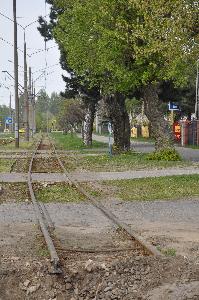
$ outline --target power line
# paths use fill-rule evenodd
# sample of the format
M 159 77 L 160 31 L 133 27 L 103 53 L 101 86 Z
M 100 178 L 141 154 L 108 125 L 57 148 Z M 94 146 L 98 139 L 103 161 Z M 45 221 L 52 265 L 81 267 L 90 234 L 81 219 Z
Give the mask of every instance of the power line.
M 26 54 L 30 57 L 38 53 L 50 50 L 51 49 L 56 47 L 56 45 L 54 46 L 52 46 L 46 49 L 42 49 L 38 51 L 34 52 L 30 54 Z M 5 43 L 13 47 L 15 46 L 10 42 L 1 37 L 0 36 L 0 40 L 4 41 Z M 17 48 L 20 52 L 24 53 L 24 51 L 22 49 L 18 48 Z
M 1 37 L 0 36 L 0 40 L 1 40 L 7 44 L 13 47 L 15 46 L 10 42 Z M 24 51 L 19 48 L 17 48 L 19 51 L 23 53 L 23 52 Z
M 29 57 L 30 57 L 38 53 L 50 50 L 51 49 L 56 47 L 56 44 L 55 46 L 51 46 L 51 47 L 45 49 L 41 49 L 38 51 L 34 52 L 30 54 L 29 53 Z
M 27 25 L 26 26 L 22 26 L 21 24 L 17 22 L 18 27 L 19 26 L 24 30 L 33 24 L 38 22 L 38 20 L 34 20 L 36 21 L 33 21 Z M 14 20 L 1 12 L 0 11 L 0 15 L 12 22 L 14 22 Z M 44 16 L 44 18 L 50 15 L 48 14 Z
M 41 72 L 52 67 L 57 66 L 60 64 L 58 63 L 56 64 L 54 64 L 47 67 L 48 68 L 45 67 L 41 69 L 34 71 L 33 73 Z

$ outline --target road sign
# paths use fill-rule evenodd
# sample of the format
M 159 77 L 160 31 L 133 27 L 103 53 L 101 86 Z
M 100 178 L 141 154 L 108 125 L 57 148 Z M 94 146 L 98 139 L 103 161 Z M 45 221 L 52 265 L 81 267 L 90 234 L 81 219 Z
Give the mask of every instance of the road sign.
M 180 110 L 180 106 L 179 105 L 172 102 L 169 102 L 168 107 L 169 105 L 169 110 L 172 111 L 179 111 Z
M 13 122 L 11 117 L 6 117 L 5 121 L 6 125 L 11 125 L 12 123 Z

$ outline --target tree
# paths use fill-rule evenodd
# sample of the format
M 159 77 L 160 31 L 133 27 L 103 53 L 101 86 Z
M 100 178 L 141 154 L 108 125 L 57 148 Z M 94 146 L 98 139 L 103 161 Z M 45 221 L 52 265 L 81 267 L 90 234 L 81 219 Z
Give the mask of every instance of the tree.
M 84 76 L 78 76 L 74 71 L 69 65 L 67 59 L 67 53 L 59 43 L 60 55 L 60 61 L 62 68 L 70 74 L 68 77 L 64 76 L 62 77 L 66 84 L 66 88 L 64 93 L 61 93 L 61 95 L 68 99 L 73 98 L 77 98 L 81 93 L 85 106 L 85 114 L 82 131 L 83 135 L 83 141 L 85 145 L 92 145 L 92 138 L 93 126 L 94 118 L 96 110 L 96 105 L 99 100 L 99 87 L 95 86 L 91 88 L 88 80 L 85 80 Z M 48 24 L 44 18 L 40 17 L 39 18 L 40 27 L 38 27 L 39 33 L 43 36 L 46 41 L 53 39 L 53 30 L 56 26 L 58 17 L 64 11 L 56 2 L 51 0 L 47 0 L 46 2 L 51 5 L 50 20 Z M 68 6 L 66 4 L 65 8 Z
M 81 125 L 84 119 L 84 110 L 83 103 L 80 101 L 72 99 L 65 99 L 60 108 L 58 119 L 59 124 L 61 128 L 63 128 L 66 133 L 70 131 L 73 132 L 77 130 Z
M 49 113 L 50 105 L 50 98 L 44 90 L 41 90 L 37 98 L 35 110 L 36 110 L 36 126 L 37 130 L 39 130 L 43 131 L 43 132 L 47 130 L 47 114 Z
M 77 99 L 81 98 L 84 103 L 84 117 L 82 129 L 82 135 L 83 141 L 86 146 L 88 146 L 92 145 L 92 140 L 93 126 L 96 109 L 97 104 L 100 98 L 100 94 L 99 89 L 98 87 L 94 87 L 90 88 L 88 82 L 84 82 L 84 79 L 74 75 L 73 75 L 69 78 L 64 77 L 64 79 L 66 83 L 66 89 L 64 93 L 61 94 L 65 96 L 65 98 L 69 98 Z
M 145 112 L 151 123 L 152 132 L 156 140 L 156 149 L 172 147 L 172 139 L 168 124 L 163 118 L 162 104 L 158 96 L 159 85 L 166 80 L 170 80 L 180 87 L 188 82 L 187 75 L 197 56 L 198 29 L 194 25 L 199 23 L 197 14 L 199 3 L 187 0 L 178 0 L 174 1 L 156 0 L 149 1 L 143 0 L 107 0 L 63 1 L 57 1 L 62 12 L 60 15 L 54 31 L 56 39 L 67 54 L 67 61 L 71 68 L 80 76 L 85 76 L 92 85 L 98 83 L 106 99 L 113 99 L 112 95 L 125 94 L 137 89 L 141 91 L 145 104 Z M 110 100 L 109 106 L 115 101 Z
M 0 105 L 0 131 L 3 131 L 5 127 L 5 118 L 9 116 L 10 116 L 9 107 L 8 107 L 5 105 Z
M 64 97 L 63 97 L 55 92 L 53 92 L 50 97 L 49 102 L 49 111 L 55 116 L 57 116 L 60 109 L 60 107 L 63 101 L 64 101 Z

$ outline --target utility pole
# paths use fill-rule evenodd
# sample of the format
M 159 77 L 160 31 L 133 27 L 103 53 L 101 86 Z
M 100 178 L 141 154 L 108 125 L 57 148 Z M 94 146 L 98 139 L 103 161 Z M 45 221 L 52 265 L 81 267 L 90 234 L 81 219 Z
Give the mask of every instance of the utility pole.
M 25 32 L 24 30 L 24 94 L 25 112 L 25 140 L 28 141 L 29 141 L 29 108 L 28 91 L 28 86 L 27 69 L 27 62 L 26 49 Z
M 16 9 L 16 0 L 13 0 L 13 11 L 14 29 L 14 70 L 15 88 L 15 147 L 18 148 L 19 148 L 19 106 L 18 87 L 18 58 L 17 39 L 17 28 Z
M 10 128 L 10 132 L 13 132 L 13 122 L 12 109 L 12 96 L 10 92 L 10 96 L 9 109 L 9 113 L 12 120 L 12 125 L 11 123 L 9 130 Z
M 32 76 L 31 67 L 29 67 L 29 88 L 28 86 L 29 94 L 29 127 L 31 133 L 32 131 Z
M 32 137 L 34 133 L 34 82 L 32 77 L 32 95 L 31 102 L 31 106 L 32 112 L 31 110 L 32 116 L 31 114 L 32 128 Z
M 36 133 L 36 123 L 35 108 L 36 103 L 35 105 L 35 99 L 36 91 L 35 93 L 35 88 L 34 86 L 33 100 L 33 134 Z

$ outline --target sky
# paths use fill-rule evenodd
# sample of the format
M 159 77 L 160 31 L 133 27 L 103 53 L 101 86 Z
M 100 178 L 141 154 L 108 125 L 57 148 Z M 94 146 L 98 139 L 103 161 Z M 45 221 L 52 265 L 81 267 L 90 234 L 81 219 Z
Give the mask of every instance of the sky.
M 14 59 L 13 46 L 9 44 L 13 44 L 13 22 L 0 15 L 0 105 L 4 104 L 9 105 L 10 92 L 12 95 L 12 106 L 14 109 L 14 81 L 9 76 L 2 72 L 6 70 L 12 75 L 14 76 L 14 65 L 13 63 Z M 42 72 L 38 70 L 45 68 L 45 51 L 40 51 L 45 49 L 44 41 L 37 29 L 38 23 L 35 23 L 26 29 L 27 53 L 32 54 L 30 58 L 28 56 L 28 67 L 31 66 L 33 73 L 33 80 L 37 79 Z M 48 73 L 46 85 L 46 90 L 49 95 L 54 91 L 57 92 L 63 91 L 65 86 L 62 77 L 64 73 L 59 64 L 59 58 L 60 56 L 58 48 L 54 41 L 49 41 L 47 44 L 47 49 L 50 48 L 46 53 L 47 63 L 47 73 Z M 17 22 L 23 26 L 25 26 L 38 19 L 40 15 L 45 16 L 45 0 L 17 0 Z M 0 0 L 0 12 L 13 20 L 13 0 Z M 23 86 L 23 52 L 19 50 L 18 52 L 19 60 L 19 83 Z M 45 87 L 45 79 L 43 75 L 35 82 L 36 92 Z M 18 25 L 18 48 L 23 50 L 23 31 Z M 47 4 L 47 14 L 49 14 L 49 7 Z M 1 41 L 3 37 L 4 41 Z

